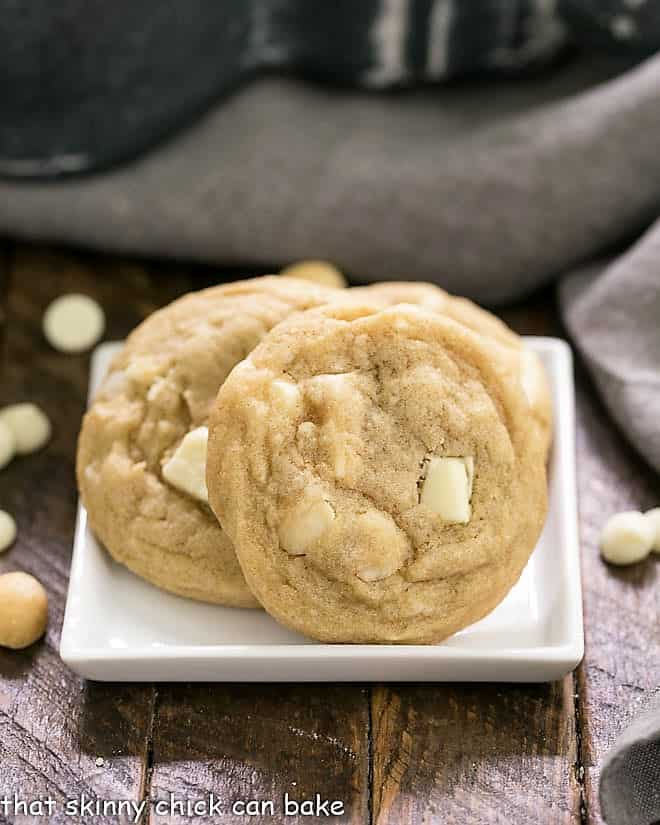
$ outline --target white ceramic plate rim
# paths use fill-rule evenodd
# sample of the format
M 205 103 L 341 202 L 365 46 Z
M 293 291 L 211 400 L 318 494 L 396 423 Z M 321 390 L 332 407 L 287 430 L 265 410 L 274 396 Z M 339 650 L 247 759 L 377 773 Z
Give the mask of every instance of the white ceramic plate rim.
M 553 449 L 553 471 L 560 496 L 553 503 L 560 526 L 561 538 L 555 559 L 561 579 L 568 584 L 561 598 L 563 637 L 558 644 L 526 646 L 496 646 L 488 650 L 443 644 L 431 646 L 414 645 L 280 644 L 207 644 L 137 645 L 120 649 L 81 643 L 76 630 L 82 595 L 86 586 L 83 559 L 87 529 L 85 509 L 79 504 L 68 595 L 60 646 L 61 658 L 77 672 L 90 678 L 116 680 L 182 680 L 209 679 L 217 681 L 369 681 L 372 677 L 380 681 L 422 680 L 441 681 L 543 681 L 562 677 L 580 662 L 584 651 L 583 623 L 577 516 L 577 497 L 575 463 L 575 420 L 572 357 L 569 346 L 561 338 L 525 337 L 526 344 L 540 355 L 550 360 L 555 377 L 553 393 L 555 424 L 555 441 Z M 96 348 L 92 362 L 92 376 L 95 364 L 119 346 L 113 341 Z M 270 664 L 261 673 L 258 664 Z

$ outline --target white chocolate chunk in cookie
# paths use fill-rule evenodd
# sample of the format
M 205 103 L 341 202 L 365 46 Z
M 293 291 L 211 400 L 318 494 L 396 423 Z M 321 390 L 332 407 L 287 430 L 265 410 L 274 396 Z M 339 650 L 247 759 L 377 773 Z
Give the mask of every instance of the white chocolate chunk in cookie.
M 280 525 L 278 532 L 281 547 L 291 555 L 303 555 L 309 547 L 317 541 L 330 527 L 335 518 L 335 512 L 328 502 L 323 499 L 315 499 L 311 500 L 304 500 L 288 513 Z
M 287 277 L 300 279 L 319 284 L 327 287 L 344 288 L 348 285 L 346 279 L 343 275 L 335 266 L 328 262 L 322 261 L 308 260 L 310 261 L 302 261 L 291 265 L 281 270 L 280 275 Z
M 604 559 L 612 564 L 621 565 L 633 564 L 642 560 L 649 554 L 653 546 L 655 538 L 655 531 L 650 519 L 638 511 L 626 511 L 615 514 L 607 521 L 601 533 L 600 542 L 601 553 Z
M 6 425 L 12 432 L 15 440 L 15 449 L 17 454 L 23 455 L 39 450 L 47 443 L 51 435 L 51 425 L 49 419 L 41 409 L 32 403 L 17 403 L 0 410 L 0 421 Z
M 15 456 L 16 448 L 15 438 L 13 432 L 5 422 L 0 421 L 0 469 L 4 468 L 11 460 Z
M 469 523 L 471 516 L 471 507 L 472 483 L 474 468 L 473 457 L 431 457 L 428 462 L 426 473 L 421 490 L 420 503 L 428 507 L 445 521 L 461 523 Z
M 276 379 L 271 383 L 270 390 L 270 396 L 272 401 L 282 407 L 283 412 L 293 415 L 297 410 L 302 408 L 301 392 L 294 382 Z
M 159 374 L 163 367 L 158 359 L 148 356 L 137 356 L 132 358 L 125 370 L 125 378 L 134 384 L 138 387 L 144 387 L 146 392 L 161 376 Z
M 166 481 L 174 487 L 203 502 L 208 502 L 208 494 L 205 477 L 208 436 L 208 427 L 198 427 L 186 435 L 170 459 L 163 465 L 162 472 Z

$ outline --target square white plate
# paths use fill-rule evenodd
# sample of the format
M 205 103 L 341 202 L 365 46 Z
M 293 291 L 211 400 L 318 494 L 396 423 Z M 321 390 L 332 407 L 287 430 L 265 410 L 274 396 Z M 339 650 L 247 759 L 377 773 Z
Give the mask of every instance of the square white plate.
M 555 437 L 549 468 L 549 514 L 542 536 L 518 583 L 490 615 L 439 645 L 329 645 L 314 642 L 280 626 L 263 611 L 228 608 L 197 603 L 160 591 L 113 562 L 89 530 L 84 508 L 79 506 L 69 589 L 61 641 L 61 658 L 78 673 L 91 679 L 115 681 L 483 681 L 545 681 L 560 678 L 576 666 L 583 656 L 583 629 L 576 500 L 574 394 L 571 351 L 560 339 L 529 337 L 525 343 L 540 355 L 550 378 L 554 405 Z M 96 349 L 92 361 L 90 396 L 95 391 L 120 343 L 106 343 Z

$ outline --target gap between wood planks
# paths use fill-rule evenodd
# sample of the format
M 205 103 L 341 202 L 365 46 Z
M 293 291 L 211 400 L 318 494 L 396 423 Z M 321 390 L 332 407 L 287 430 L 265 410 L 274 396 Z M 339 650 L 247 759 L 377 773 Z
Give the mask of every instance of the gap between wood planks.
M 368 825 L 373 825 L 374 821 L 373 802 L 374 756 L 373 729 L 373 685 L 369 685 L 367 689 L 368 712 L 367 745 L 367 787 L 366 791 L 367 807 Z
M 580 700 L 580 694 L 578 674 L 578 668 L 582 667 L 582 663 L 572 672 L 574 718 L 576 741 L 576 760 L 574 768 L 577 785 L 579 793 L 579 813 L 581 825 L 589 825 L 588 803 L 585 785 L 585 774 L 586 768 L 584 763 L 582 718 Z
M 152 693 L 151 702 L 151 710 L 146 742 L 143 764 L 142 784 L 141 784 L 139 804 L 146 803 L 147 815 L 145 821 L 146 825 L 151 822 L 151 786 L 154 764 L 154 730 L 158 709 L 159 692 L 158 687 L 155 683 L 151 688 Z

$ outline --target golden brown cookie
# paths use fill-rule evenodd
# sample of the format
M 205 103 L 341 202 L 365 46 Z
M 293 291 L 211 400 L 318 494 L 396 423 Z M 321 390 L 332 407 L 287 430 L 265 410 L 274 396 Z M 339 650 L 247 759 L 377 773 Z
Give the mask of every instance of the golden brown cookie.
M 495 368 L 487 340 L 442 314 L 413 306 L 362 305 L 350 301 L 302 313 L 279 326 L 233 371 L 220 390 L 210 418 L 207 476 L 210 503 L 234 544 L 247 582 L 264 607 L 280 622 L 312 637 L 329 642 L 434 643 L 486 615 L 505 595 L 518 578 L 540 534 L 546 511 L 545 454 L 536 439 L 522 387 Z
M 389 305 L 408 303 L 421 306 L 449 317 L 481 335 L 485 336 L 493 346 L 492 355 L 495 365 L 503 369 L 509 380 L 520 381 L 529 404 L 529 410 L 537 428 L 537 435 L 547 454 L 552 438 L 552 405 L 548 380 L 543 366 L 538 356 L 524 344 L 522 339 L 497 317 L 468 299 L 450 294 L 433 284 L 418 282 L 387 282 L 349 290 L 352 299 L 377 300 Z
M 222 530 L 204 498 L 203 470 L 194 466 L 204 454 L 204 427 L 217 391 L 234 366 L 248 354 L 271 328 L 294 312 L 324 303 L 333 295 L 332 290 L 306 282 L 271 276 L 216 287 L 187 295 L 150 316 L 129 337 L 120 353 L 114 358 L 108 374 L 85 417 L 79 441 L 77 465 L 78 484 L 91 526 L 115 559 L 145 579 L 169 591 L 195 599 L 237 606 L 258 606 L 243 578 L 230 540 Z

